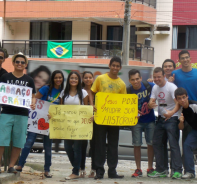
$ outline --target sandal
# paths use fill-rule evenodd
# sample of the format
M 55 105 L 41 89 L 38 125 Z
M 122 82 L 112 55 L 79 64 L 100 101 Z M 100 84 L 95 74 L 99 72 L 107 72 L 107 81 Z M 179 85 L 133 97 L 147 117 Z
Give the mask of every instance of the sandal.
M 65 178 L 65 180 L 70 180 L 79 178 L 79 176 L 74 174 L 71 174 L 71 175 Z
M 80 177 L 81 178 L 85 178 L 86 172 L 85 170 L 80 170 L 79 178 Z
M 52 178 L 52 176 L 48 171 L 47 175 L 45 172 L 44 175 L 47 179 L 48 178 Z
M 89 176 L 88 174 L 88 178 L 94 178 L 96 175 L 96 171 L 95 170 L 91 170 Z
M 22 168 L 20 169 L 17 168 L 20 166 L 16 166 L 18 167 L 15 167 L 15 170 L 19 172 L 22 172 Z

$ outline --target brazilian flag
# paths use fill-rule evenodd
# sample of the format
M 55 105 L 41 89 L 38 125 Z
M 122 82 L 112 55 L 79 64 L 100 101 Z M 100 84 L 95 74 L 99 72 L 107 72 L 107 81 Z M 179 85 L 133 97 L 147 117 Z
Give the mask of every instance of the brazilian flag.
M 50 58 L 72 58 L 72 40 L 71 42 L 61 43 L 54 42 L 48 41 L 47 46 L 47 57 Z

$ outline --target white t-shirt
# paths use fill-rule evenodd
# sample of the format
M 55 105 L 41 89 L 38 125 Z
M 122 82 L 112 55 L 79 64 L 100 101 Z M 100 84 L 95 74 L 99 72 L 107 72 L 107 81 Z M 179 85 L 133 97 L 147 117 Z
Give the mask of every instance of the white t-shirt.
M 178 87 L 174 84 L 170 82 L 166 82 L 165 86 L 161 87 L 157 86 L 159 85 L 154 85 L 152 89 L 151 98 L 156 99 L 158 102 L 158 114 L 162 116 L 164 118 L 163 114 L 167 113 L 166 112 L 165 109 L 169 110 L 170 111 L 174 109 L 175 105 L 174 98 L 175 100 L 174 92 L 177 88 Z M 174 116 L 179 116 L 180 112 L 179 112 L 180 110 L 173 115 Z
M 74 96 L 70 96 L 70 95 L 64 99 L 64 104 L 67 105 L 80 105 L 80 101 L 78 95 L 78 94 Z M 86 90 L 82 89 L 82 98 L 84 99 L 88 94 Z M 62 90 L 60 96 L 60 98 L 63 98 L 64 94 L 64 90 Z M 83 101 L 82 104 L 84 104 Z

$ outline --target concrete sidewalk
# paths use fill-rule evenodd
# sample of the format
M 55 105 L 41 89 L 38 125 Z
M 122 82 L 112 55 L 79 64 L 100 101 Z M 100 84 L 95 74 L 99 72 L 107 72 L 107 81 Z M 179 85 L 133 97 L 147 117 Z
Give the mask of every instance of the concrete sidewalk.
M 20 178 L 20 173 L 15 174 L 4 172 L 3 171 L 0 175 L 0 184 L 5 184 L 11 181 L 16 181 L 19 176 Z M 0 169 L 3 170 L 3 169 L 4 168 Z

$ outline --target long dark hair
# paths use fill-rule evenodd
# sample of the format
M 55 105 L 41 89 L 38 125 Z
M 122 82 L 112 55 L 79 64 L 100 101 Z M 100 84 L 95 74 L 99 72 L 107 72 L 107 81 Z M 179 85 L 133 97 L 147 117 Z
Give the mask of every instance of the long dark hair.
M 55 75 L 60 73 L 62 75 L 63 81 L 60 87 L 61 87 L 61 90 L 59 91 L 62 91 L 64 87 L 64 76 L 62 72 L 63 71 L 57 70 L 55 70 L 52 74 L 51 78 L 50 79 L 49 85 L 47 86 L 49 86 L 49 90 L 47 96 L 51 95 L 52 91 L 52 90 L 54 87 L 54 81 Z
M 82 75 L 82 78 L 84 78 L 85 74 L 91 74 L 93 78 L 93 73 L 89 71 L 84 71 Z M 85 86 L 85 84 L 82 80 L 82 88 L 86 87 Z
M 77 93 L 79 97 L 80 103 L 81 104 L 83 104 L 82 89 L 81 82 L 81 78 L 79 74 L 80 73 L 78 73 L 75 71 L 71 71 L 69 75 L 68 76 L 66 86 L 64 92 L 63 101 L 64 103 L 64 99 L 69 97 L 70 87 L 70 81 L 69 83 L 70 79 L 70 78 L 72 74 L 76 74 L 78 78 Z
M 49 78 L 47 82 L 48 84 L 50 79 L 51 73 L 51 72 L 48 68 L 48 67 L 42 65 L 40 66 L 30 73 L 29 72 L 29 76 L 30 76 L 34 79 L 38 74 L 39 73 L 43 71 L 47 73 L 49 76 Z

